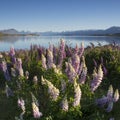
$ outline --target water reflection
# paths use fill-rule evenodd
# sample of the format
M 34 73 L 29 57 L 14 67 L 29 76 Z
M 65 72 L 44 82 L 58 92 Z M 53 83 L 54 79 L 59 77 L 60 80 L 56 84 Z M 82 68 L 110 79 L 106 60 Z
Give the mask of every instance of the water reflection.
M 14 45 L 15 49 L 29 49 L 31 44 L 35 44 L 40 45 L 46 47 L 48 47 L 50 42 L 52 44 L 58 45 L 59 42 L 62 37 L 66 42 L 66 43 L 71 45 L 72 46 L 76 46 L 74 45 L 79 44 L 83 41 L 85 45 L 86 48 L 87 46 L 91 44 L 89 43 L 94 43 L 94 45 L 98 45 L 100 43 L 101 45 L 110 44 L 108 43 L 113 43 L 114 40 L 117 44 L 120 44 L 120 37 L 114 37 L 98 36 L 66 36 L 68 37 L 64 36 L 8 36 L 4 37 L 0 37 L 0 51 L 8 51 L 12 45 L 13 47 Z

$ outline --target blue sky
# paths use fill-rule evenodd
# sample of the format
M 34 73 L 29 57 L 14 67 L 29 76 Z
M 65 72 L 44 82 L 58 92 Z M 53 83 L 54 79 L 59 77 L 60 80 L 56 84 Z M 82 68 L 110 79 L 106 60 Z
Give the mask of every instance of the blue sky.
M 0 29 L 3 29 L 14 28 L 21 31 L 22 30 L 39 31 L 60 31 L 73 30 L 94 29 L 105 29 L 111 26 L 120 26 L 120 0 L 0 0 Z

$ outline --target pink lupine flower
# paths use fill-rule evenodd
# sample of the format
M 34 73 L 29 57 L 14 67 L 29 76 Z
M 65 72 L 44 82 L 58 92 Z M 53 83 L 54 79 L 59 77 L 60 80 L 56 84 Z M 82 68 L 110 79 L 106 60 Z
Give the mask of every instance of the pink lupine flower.
M 17 69 L 20 76 L 24 76 L 23 73 L 22 62 L 21 58 L 17 58 L 16 65 L 16 69 Z
M 63 111 L 68 111 L 69 106 L 68 105 L 67 96 L 65 96 L 62 101 L 61 106 L 61 107 Z
M 52 51 L 48 50 L 47 53 L 47 64 L 48 68 L 52 68 L 53 62 L 53 55 Z
M 61 67 L 63 60 L 66 56 L 65 49 L 65 43 L 63 39 L 61 39 L 59 51 L 59 59 L 58 63 L 61 68 L 62 66 Z
M 74 50 L 74 54 L 77 54 L 78 56 L 79 48 L 77 43 L 76 46 Z
M 22 99 L 18 99 L 18 106 L 22 109 L 22 113 L 20 115 L 20 120 L 23 120 L 23 116 L 25 113 L 25 103 L 23 99 L 21 98 Z
M 46 60 L 45 56 L 42 54 L 42 67 L 46 69 L 47 69 Z
M 98 72 L 97 74 L 94 70 L 93 79 L 91 83 L 91 91 L 93 92 L 98 88 L 102 81 L 103 77 L 103 72 L 100 64 L 98 71 Z
M 76 80 L 74 83 L 74 99 L 73 106 L 75 107 L 80 105 L 81 93 L 82 95 L 81 90 L 79 84 L 76 83 Z
M 38 106 L 36 106 L 36 105 L 33 101 L 32 104 L 33 114 L 34 118 L 39 118 L 43 115 L 39 110 Z
M 119 92 L 117 88 L 116 91 L 115 90 L 113 101 L 116 102 L 119 100 Z

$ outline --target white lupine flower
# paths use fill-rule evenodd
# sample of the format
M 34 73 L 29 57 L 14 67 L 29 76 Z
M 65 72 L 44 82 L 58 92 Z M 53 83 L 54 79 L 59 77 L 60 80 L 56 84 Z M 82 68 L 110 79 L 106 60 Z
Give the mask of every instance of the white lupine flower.
M 69 106 L 68 105 L 67 97 L 65 96 L 62 101 L 61 106 L 63 111 L 68 111 Z
M 75 107 L 80 105 L 81 93 L 82 95 L 81 90 L 79 84 L 75 83 L 77 82 L 75 80 L 74 87 L 74 91 L 75 95 L 74 93 L 74 99 L 73 106 Z
M 113 89 L 112 85 L 110 85 L 108 91 L 107 96 L 110 101 L 113 97 Z
M 41 76 L 41 80 L 42 84 L 44 84 L 48 86 L 48 92 L 50 95 L 50 96 L 53 100 L 57 100 L 58 97 L 60 92 L 59 93 L 59 89 L 56 88 L 51 82 L 47 80 L 42 77 Z
M 13 68 L 11 68 L 11 75 L 14 77 L 16 77 L 16 70 Z
M 113 97 L 114 102 L 117 102 L 119 99 L 119 92 L 117 88 L 114 94 L 114 99 Z
M 95 70 L 94 69 L 93 79 L 91 83 L 91 91 L 93 92 L 98 88 L 102 81 L 103 77 L 103 72 L 100 64 L 98 71 L 98 72 L 97 74 Z
M 34 84 L 37 84 L 38 80 L 37 76 L 34 76 L 33 79 Z

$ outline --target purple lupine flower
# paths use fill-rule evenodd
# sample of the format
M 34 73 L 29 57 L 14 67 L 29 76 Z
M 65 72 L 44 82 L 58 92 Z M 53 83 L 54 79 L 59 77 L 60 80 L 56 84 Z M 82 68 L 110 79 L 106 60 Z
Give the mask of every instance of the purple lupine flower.
M 111 101 L 108 103 L 108 107 L 106 108 L 106 112 L 111 112 L 113 108 L 113 101 Z
M 68 111 L 69 106 L 68 105 L 67 96 L 65 96 L 62 101 L 61 106 L 61 107 L 63 111 Z
M 14 47 L 11 47 L 10 50 L 9 54 L 11 58 L 12 63 L 15 64 L 16 60 L 15 56 L 15 52 Z
M 80 63 L 80 59 L 78 55 L 76 53 L 74 56 L 73 54 L 72 62 L 72 66 L 73 66 L 76 73 L 78 73 Z
M 9 98 L 9 96 L 13 96 L 14 95 L 13 92 L 7 84 L 6 85 L 5 90 L 7 98 Z
M 32 103 L 33 114 L 34 118 L 39 118 L 43 115 L 39 110 L 38 106 L 33 102 Z
M 34 76 L 33 79 L 34 84 L 37 84 L 38 80 L 37 76 Z
M 9 72 L 7 68 L 7 65 L 5 61 L 2 61 L 2 63 L 0 65 L 1 68 L 4 73 L 4 76 L 6 80 L 10 81 L 11 78 L 10 77 Z
M 84 84 L 86 79 L 87 73 L 87 68 L 85 64 L 82 70 L 82 74 L 81 72 L 80 79 L 79 80 L 80 84 Z
M 103 97 L 96 100 L 96 104 L 101 107 L 104 107 L 108 102 L 108 97 L 104 96 Z
M 114 94 L 114 98 L 113 95 L 113 89 L 112 85 L 110 85 L 108 91 L 107 96 L 105 96 L 102 98 L 96 100 L 97 105 L 98 105 L 105 108 L 106 112 L 111 112 L 113 108 L 113 103 L 118 101 L 119 97 L 119 93 L 117 88 Z M 106 107 L 107 107 L 107 108 L 106 109 Z
M 91 83 L 91 91 L 93 92 L 98 88 L 102 81 L 103 77 L 103 72 L 100 64 L 98 71 L 98 72 L 97 74 L 94 70 L 93 77 L 93 79 Z
M 117 88 L 116 91 L 115 90 L 113 101 L 116 102 L 119 100 L 119 92 Z
M 47 69 L 46 61 L 46 57 L 42 54 L 42 67 L 45 69 Z
M 49 49 L 52 53 L 53 51 L 53 45 L 49 43 Z
M 108 72 L 105 66 L 103 64 L 102 66 L 104 75 L 107 75 L 107 71 Z
M 109 120 L 116 120 L 114 118 L 110 118 Z
M 48 68 L 52 68 L 53 62 L 53 55 L 52 50 L 51 52 L 48 48 L 47 53 L 47 64 Z
M 75 107 L 80 105 L 81 94 L 82 94 L 79 84 L 76 83 L 76 80 L 74 83 L 74 99 L 73 106 Z
M 65 43 L 63 39 L 61 39 L 59 51 L 59 61 L 58 62 L 60 63 L 58 63 L 60 67 L 61 67 L 63 60 L 66 56 L 65 49 Z
M 17 58 L 16 65 L 16 69 L 17 69 L 20 76 L 24 76 L 23 73 L 22 62 L 21 58 Z

